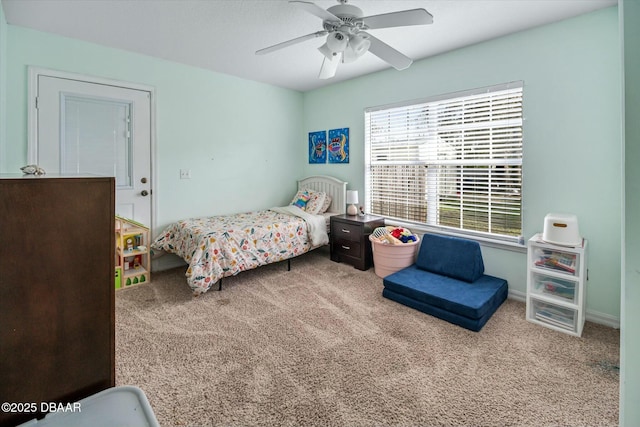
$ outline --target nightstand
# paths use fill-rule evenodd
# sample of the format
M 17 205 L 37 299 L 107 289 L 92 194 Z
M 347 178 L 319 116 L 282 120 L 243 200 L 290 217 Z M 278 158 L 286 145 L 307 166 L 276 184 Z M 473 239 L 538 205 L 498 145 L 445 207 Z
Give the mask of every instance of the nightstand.
M 358 216 L 342 215 L 331 216 L 330 223 L 330 257 L 332 261 L 349 263 L 359 270 L 366 270 L 372 266 L 372 251 L 369 237 L 375 228 L 384 226 L 384 218 L 370 215 Z

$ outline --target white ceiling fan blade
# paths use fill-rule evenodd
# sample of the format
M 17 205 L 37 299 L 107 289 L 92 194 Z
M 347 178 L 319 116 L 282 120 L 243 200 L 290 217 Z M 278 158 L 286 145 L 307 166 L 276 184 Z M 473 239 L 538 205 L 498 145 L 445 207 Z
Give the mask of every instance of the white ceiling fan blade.
M 361 18 L 363 22 L 367 27 L 369 29 L 374 29 L 394 27 L 418 25 L 424 25 L 433 23 L 433 16 L 424 9 L 413 9 L 402 11 L 370 16 Z
M 367 33 L 366 33 L 370 42 L 369 51 L 398 70 L 403 70 L 407 68 L 412 64 L 413 60 L 390 46 Z
M 290 0 L 289 3 L 294 4 L 299 7 L 312 14 L 320 18 L 324 21 L 340 21 L 340 19 L 331 13 L 312 2 L 295 0 Z
M 320 37 L 326 35 L 328 32 L 323 30 L 310 34 L 292 39 L 288 41 L 282 42 L 272 46 L 265 48 L 259 50 L 254 53 L 257 55 L 261 55 L 273 52 L 292 45 L 314 38 Z
M 333 56 L 333 58 L 331 59 L 324 57 L 322 65 L 319 75 L 319 79 L 328 79 L 334 77 L 336 73 L 338 65 L 341 61 L 341 53 Z

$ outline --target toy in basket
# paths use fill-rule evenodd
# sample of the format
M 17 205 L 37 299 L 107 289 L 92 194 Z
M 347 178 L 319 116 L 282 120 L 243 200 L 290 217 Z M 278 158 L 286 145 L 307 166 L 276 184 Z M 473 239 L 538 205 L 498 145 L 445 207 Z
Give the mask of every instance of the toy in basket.
M 400 227 L 388 226 L 376 228 L 371 235 L 374 238 L 370 238 L 371 242 L 376 241 L 382 244 L 389 244 L 398 245 L 413 242 L 415 242 L 419 239 L 408 229 Z
M 409 230 L 402 227 L 386 226 L 376 228 L 369 238 L 372 244 L 375 274 L 380 277 L 383 278 L 403 268 L 410 266 L 414 262 L 418 249 L 419 238 Z

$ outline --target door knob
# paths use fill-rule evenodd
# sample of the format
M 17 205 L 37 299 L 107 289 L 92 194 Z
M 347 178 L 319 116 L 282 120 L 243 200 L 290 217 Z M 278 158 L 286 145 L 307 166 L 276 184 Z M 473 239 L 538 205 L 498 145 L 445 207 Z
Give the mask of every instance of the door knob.
M 142 196 L 147 196 L 149 194 L 147 190 L 142 190 L 141 193 Z

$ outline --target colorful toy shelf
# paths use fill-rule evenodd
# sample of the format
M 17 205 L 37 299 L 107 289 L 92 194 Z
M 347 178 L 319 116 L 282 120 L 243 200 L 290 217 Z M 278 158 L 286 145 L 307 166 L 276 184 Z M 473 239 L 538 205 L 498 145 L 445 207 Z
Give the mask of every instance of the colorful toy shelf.
M 148 246 L 149 242 L 149 228 L 142 224 L 127 218 L 116 216 L 115 221 L 115 234 L 116 240 L 115 257 L 116 263 L 116 289 L 122 288 L 150 281 L 150 251 Z

